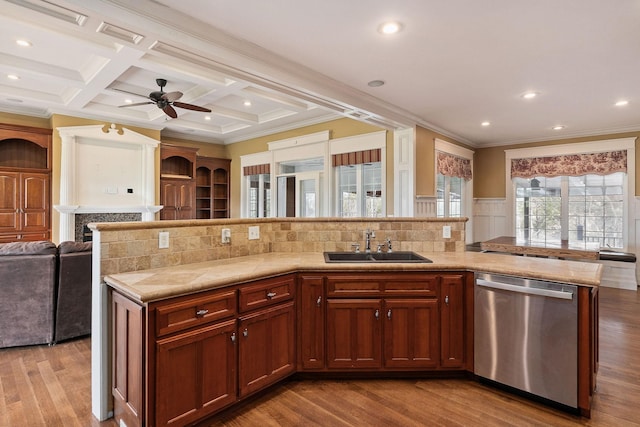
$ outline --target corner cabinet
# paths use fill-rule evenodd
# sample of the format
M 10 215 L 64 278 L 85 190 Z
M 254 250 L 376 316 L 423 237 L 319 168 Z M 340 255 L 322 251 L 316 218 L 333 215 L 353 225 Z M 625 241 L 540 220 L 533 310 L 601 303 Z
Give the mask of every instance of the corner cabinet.
M 19 241 L 49 240 L 50 236 L 51 164 L 51 130 L 0 124 L 0 243 Z
M 196 219 L 230 218 L 229 202 L 230 195 L 230 164 L 231 160 L 206 157 L 198 157 L 196 163 Z
M 295 275 L 285 275 L 251 283 L 143 304 L 130 300 L 116 291 L 111 290 L 112 355 L 112 392 L 114 399 L 114 416 L 119 424 L 123 421 L 128 427 L 141 426 L 180 426 L 193 424 L 278 381 L 295 372 Z

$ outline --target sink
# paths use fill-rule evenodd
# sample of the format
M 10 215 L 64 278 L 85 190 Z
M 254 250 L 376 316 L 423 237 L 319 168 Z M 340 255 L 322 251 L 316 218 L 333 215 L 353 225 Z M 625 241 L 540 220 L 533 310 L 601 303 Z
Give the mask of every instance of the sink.
M 380 253 L 376 252 L 369 253 L 343 252 L 324 252 L 325 263 L 374 263 L 378 262 L 397 263 L 431 263 L 431 260 L 411 251 L 399 251 L 388 253 L 384 252 Z

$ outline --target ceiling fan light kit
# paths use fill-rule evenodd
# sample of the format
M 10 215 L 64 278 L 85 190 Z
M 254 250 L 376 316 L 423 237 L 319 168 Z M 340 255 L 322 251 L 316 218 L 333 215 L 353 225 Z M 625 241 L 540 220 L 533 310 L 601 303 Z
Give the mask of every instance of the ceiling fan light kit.
M 151 101 L 121 105 L 118 107 L 129 107 L 152 104 L 156 104 L 166 115 L 172 118 L 177 118 L 177 112 L 173 107 L 203 112 L 211 112 L 211 110 L 207 108 L 187 103 L 176 101 L 183 96 L 183 93 L 179 91 L 168 92 L 168 93 L 163 90 L 167 83 L 167 79 L 157 78 L 156 81 L 161 90 L 151 92 L 148 97 Z

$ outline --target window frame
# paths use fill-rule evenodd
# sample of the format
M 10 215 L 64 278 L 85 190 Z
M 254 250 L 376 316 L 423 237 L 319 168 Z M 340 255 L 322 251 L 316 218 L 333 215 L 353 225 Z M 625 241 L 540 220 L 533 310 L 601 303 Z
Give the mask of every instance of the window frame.
M 513 159 L 537 157 L 543 157 L 578 154 L 594 153 L 623 150 L 627 151 L 627 176 L 624 190 L 623 246 L 622 250 L 627 251 L 635 247 L 635 235 L 636 231 L 635 220 L 635 137 L 627 138 L 608 139 L 588 142 L 564 144 L 505 150 L 505 184 L 506 206 L 505 229 L 509 231 L 510 235 L 515 236 L 516 231 L 515 216 L 516 212 L 515 203 L 515 198 L 516 187 L 511 177 L 511 163 Z

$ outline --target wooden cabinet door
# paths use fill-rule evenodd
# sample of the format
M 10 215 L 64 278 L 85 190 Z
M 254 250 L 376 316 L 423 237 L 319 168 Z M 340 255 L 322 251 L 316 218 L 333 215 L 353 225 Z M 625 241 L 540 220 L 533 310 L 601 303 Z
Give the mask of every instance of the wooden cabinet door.
M 464 277 L 461 273 L 460 275 L 443 275 L 441 278 L 440 301 L 441 366 L 445 368 L 457 368 L 464 367 Z
M 439 359 L 438 301 L 434 298 L 430 299 L 422 298 L 418 299 L 388 299 L 384 301 L 384 366 L 388 368 L 437 368 Z
M 194 207 L 194 191 L 195 187 L 193 183 L 176 180 L 161 180 L 161 203 L 164 207 L 161 211 L 161 220 L 190 219 L 193 217 Z
M 201 418 L 235 402 L 237 385 L 236 366 L 237 349 L 236 320 L 229 320 L 157 341 L 156 354 L 156 426 L 181 426 Z
M 21 227 L 20 202 L 20 188 L 19 173 L 9 172 L 0 172 L 0 232 L 15 232 L 19 231 Z
M 298 320 L 299 330 L 298 334 L 299 340 L 299 363 L 300 369 L 322 369 L 325 365 L 325 313 L 324 280 L 323 276 L 309 276 L 303 275 L 300 279 L 300 296 L 298 312 L 299 314 Z
M 382 364 L 381 352 L 381 299 L 327 299 L 327 367 L 332 368 L 359 369 L 357 368 L 380 368 Z
M 21 198 L 22 206 L 22 231 L 27 232 L 41 232 L 49 229 L 49 174 L 34 174 L 22 174 Z
M 292 301 L 270 308 L 261 310 L 249 315 L 241 317 L 238 325 L 239 339 L 238 375 L 239 381 L 239 396 L 243 397 L 274 383 L 295 371 L 295 319 L 294 302 Z

